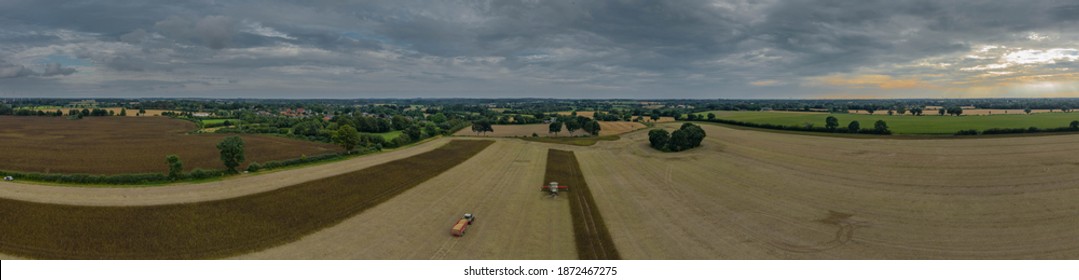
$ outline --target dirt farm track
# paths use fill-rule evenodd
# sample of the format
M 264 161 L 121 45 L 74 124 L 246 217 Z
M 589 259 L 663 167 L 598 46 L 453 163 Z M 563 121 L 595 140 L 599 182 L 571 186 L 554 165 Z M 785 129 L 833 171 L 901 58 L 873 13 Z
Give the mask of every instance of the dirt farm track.
M 459 165 L 379 205 L 291 243 L 233 258 L 251 259 L 576 259 L 569 204 L 564 199 L 546 199 L 537 189 L 543 182 L 547 153 L 550 148 L 573 151 L 617 249 L 623 259 L 1079 259 L 1079 156 L 1079 135 L 929 140 L 861 139 L 797 135 L 702 125 L 708 135 L 701 148 L 679 153 L 661 153 L 647 147 L 647 131 L 631 132 L 616 141 L 604 141 L 588 148 L 498 138 L 494 144 Z M 407 149 L 323 165 L 202 184 L 130 189 L 93 189 L 52 187 L 0 182 L 0 197 L 39 202 L 84 205 L 121 205 L 189 202 L 246 195 L 367 167 L 431 150 L 449 141 L 441 139 Z M 454 220 L 467 211 L 477 213 L 477 222 L 465 238 L 453 238 L 447 233 Z M 659 124 L 672 130 L 679 124 Z

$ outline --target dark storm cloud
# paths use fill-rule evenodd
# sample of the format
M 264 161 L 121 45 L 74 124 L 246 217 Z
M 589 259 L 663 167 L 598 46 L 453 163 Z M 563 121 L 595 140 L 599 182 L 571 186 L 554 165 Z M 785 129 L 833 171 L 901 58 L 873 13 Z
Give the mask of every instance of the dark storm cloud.
M 0 60 L 0 79 L 9 78 L 31 77 L 36 76 L 43 76 L 47 77 L 52 76 L 63 76 L 70 75 L 76 72 L 76 68 L 64 67 L 58 63 L 48 63 L 44 65 L 42 71 L 38 72 L 35 71 L 30 68 L 20 64 L 13 64 Z
M 948 56 L 961 57 L 982 45 L 999 44 L 1053 47 L 1075 46 L 1079 6 L 1071 1 L 842 1 L 820 0 L 770 1 L 653 1 L 635 0 L 613 1 L 242 1 L 92 1 L 13 0 L 0 2 L 0 57 L 0 76 L 9 81 L 24 77 L 94 75 L 100 85 L 124 79 L 114 87 L 137 84 L 137 90 L 155 90 L 154 82 L 173 86 L 187 75 L 216 75 L 245 83 L 222 83 L 232 92 L 262 91 L 283 95 L 301 85 L 326 96 L 363 96 L 365 89 L 438 95 L 437 89 L 446 89 L 446 96 L 472 92 L 541 96 L 553 92 L 561 97 L 604 96 L 650 97 L 659 91 L 681 97 L 771 97 L 803 94 L 783 85 L 830 74 L 856 74 L 870 68 L 896 75 L 950 72 L 895 66 Z M 101 71 L 78 71 L 55 60 L 57 55 L 82 59 Z M 978 68 L 969 61 L 951 62 L 955 67 Z M 125 78 L 140 71 L 138 82 Z M 40 79 L 41 84 L 58 80 Z M 39 65 L 39 71 L 25 65 Z

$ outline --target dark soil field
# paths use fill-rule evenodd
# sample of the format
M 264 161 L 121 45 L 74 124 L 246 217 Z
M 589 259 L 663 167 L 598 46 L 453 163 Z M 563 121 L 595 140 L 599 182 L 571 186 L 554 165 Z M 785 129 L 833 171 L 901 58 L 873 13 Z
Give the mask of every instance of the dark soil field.
M 216 146 L 227 134 L 186 134 L 197 129 L 194 123 L 162 117 L 130 118 L 114 117 L 94 117 L 77 120 L 48 117 L 22 117 L 2 116 L 0 120 L 0 169 L 20 172 L 110 174 L 167 172 L 165 157 L 171 154 L 178 154 L 188 172 L 194 168 L 211 169 L 223 169 Z M 340 147 L 330 144 L 259 135 L 243 135 L 247 160 L 240 168 L 250 163 L 297 158 L 341 151 Z
M 229 199 L 194 203 L 135 207 L 98 207 L 49 204 L 0 199 L 0 251 L 13 255 L 45 259 L 201 259 L 223 257 L 272 247 L 294 241 L 306 235 L 331 226 L 390 199 L 470 158 L 490 145 L 492 141 L 453 141 L 435 150 L 361 170 L 262 193 Z
M 563 195 L 568 196 L 573 220 L 575 241 L 579 258 L 583 260 L 618 260 L 620 256 L 604 223 L 598 208 L 579 167 L 576 157 L 572 151 L 566 151 L 551 149 L 548 152 L 547 168 L 544 182 L 556 181 L 571 188 Z

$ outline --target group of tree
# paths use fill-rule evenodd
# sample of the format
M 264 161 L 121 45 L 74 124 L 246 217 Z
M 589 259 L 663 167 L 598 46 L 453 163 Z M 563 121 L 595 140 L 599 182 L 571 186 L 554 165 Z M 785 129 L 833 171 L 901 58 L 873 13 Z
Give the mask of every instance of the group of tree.
M 472 127 L 472 131 L 477 134 L 483 133 L 484 136 L 488 132 L 494 132 L 494 130 L 492 126 L 491 121 L 484 119 L 485 120 L 480 120 L 473 122 Z
M 1063 127 L 1047 128 L 1030 127 L 1026 128 L 991 128 L 980 131 L 975 129 L 962 130 L 955 133 L 955 135 L 987 135 L 1010 134 L 1038 133 L 1055 132 L 1079 132 L 1079 119 L 1071 122 L 1068 125 Z
M 560 117 L 548 125 L 549 133 L 553 133 L 556 137 L 563 129 L 563 127 L 571 134 L 578 130 L 582 130 L 591 135 L 598 136 L 602 128 L 599 121 L 583 116 L 571 116 L 567 117 Z
M 676 152 L 698 147 L 701 143 L 706 135 L 702 128 L 692 123 L 684 123 L 679 129 L 669 133 L 663 129 L 654 129 L 648 132 L 650 146 L 658 150 L 672 152 Z
M 690 121 L 694 121 L 705 120 L 711 121 L 716 119 L 716 115 L 713 113 L 709 112 L 705 117 L 703 117 L 697 114 L 693 113 L 687 115 L 686 120 Z
M 29 116 L 48 116 L 57 117 L 65 115 L 61 109 L 56 109 L 55 111 L 35 110 L 24 108 L 15 109 L 8 105 L 0 105 L 0 115 Z M 71 109 L 68 111 L 68 115 L 74 118 L 106 116 L 114 116 L 118 114 L 113 110 L 108 110 L 100 108 L 84 108 L 82 109 Z M 122 108 L 119 116 L 126 116 L 126 110 Z

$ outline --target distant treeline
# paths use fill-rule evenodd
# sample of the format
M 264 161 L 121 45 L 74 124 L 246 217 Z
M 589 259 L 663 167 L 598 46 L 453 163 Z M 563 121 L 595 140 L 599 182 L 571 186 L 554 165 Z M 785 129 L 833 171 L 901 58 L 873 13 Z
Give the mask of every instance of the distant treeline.
M 965 130 L 958 131 L 955 135 L 988 135 L 1011 134 L 1036 133 L 1065 132 L 1079 132 L 1079 120 L 1070 122 L 1069 126 L 1052 128 L 1040 128 L 1036 127 L 1022 128 L 992 128 L 980 131 L 975 129 Z
M 845 127 L 840 127 L 837 122 L 832 119 L 828 119 L 826 126 L 822 127 L 807 125 L 791 125 L 765 124 L 723 119 L 700 119 L 697 121 L 713 122 L 740 126 L 779 130 L 798 131 L 814 132 L 833 133 L 871 134 L 878 135 L 891 135 L 892 133 L 885 121 L 879 120 L 873 124 L 872 128 L 863 128 L 860 122 L 856 121 L 852 121 Z

